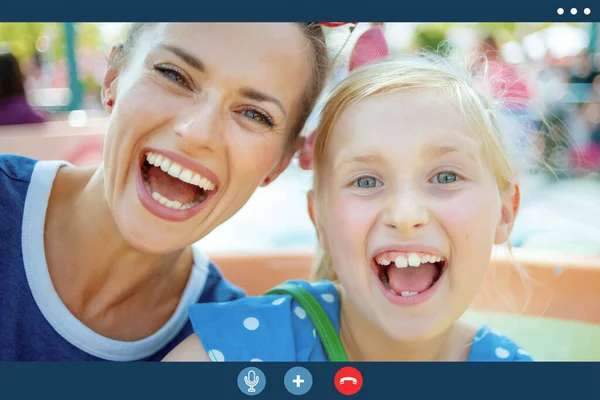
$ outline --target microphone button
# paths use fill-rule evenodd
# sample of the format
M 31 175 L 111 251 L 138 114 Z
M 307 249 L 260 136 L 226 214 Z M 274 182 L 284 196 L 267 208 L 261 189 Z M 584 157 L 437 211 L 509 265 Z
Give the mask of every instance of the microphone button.
M 257 395 L 263 391 L 266 385 L 266 379 L 265 375 L 259 368 L 253 367 L 247 367 L 239 373 L 237 381 L 238 387 L 242 393 L 249 396 L 253 396 Z

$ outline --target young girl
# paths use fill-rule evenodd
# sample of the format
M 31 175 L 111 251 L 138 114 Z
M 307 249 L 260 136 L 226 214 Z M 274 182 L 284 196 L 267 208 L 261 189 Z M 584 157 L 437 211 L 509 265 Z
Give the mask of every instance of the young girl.
M 323 255 L 317 274 L 318 283 L 290 282 L 306 289 L 316 298 L 333 324 L 350 361 L 531 361 L 531 357 L 510 339 L 483 326 L 474 328 L 459 319 L 479 291 L 489 264 L 493 246 L 508 240 L 518 210 L 519 192 L 510 154 L 511 146 L 489 99 L 476 92 L 469 79 L 456 72 L 447 63 L 423 58 L 408 58 L 400 60 L 388 60 L 356 70 L 335 89 L 323 111 L 314 152 L 314 187 L 308 198 L 310 216 L 316 228 Z M 196 304 L 189 309 L 196 335 L 191 336 L 169 354 L 165 360 L 260 361 L 328 361 L 328 356 L 311 318 L 297 300 L 287 295 L 267 295 L 218 304 Z

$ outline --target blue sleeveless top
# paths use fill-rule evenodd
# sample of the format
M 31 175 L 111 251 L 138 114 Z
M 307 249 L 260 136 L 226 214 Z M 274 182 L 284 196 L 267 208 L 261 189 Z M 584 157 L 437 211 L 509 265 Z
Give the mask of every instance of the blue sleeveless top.
M 248 297 L 225 303 L 196 304 L 189 307 L 190 318 L 194 330 L 212 361 L 278 361 L 285 362 L 328 361 L 323 345 L 310 318 L 292 297 L 287 295 L 266 295 L 258 297 Z M 483 325 L 479 330 L 473 340 L 468 361 L 533 361 L 530 355 L 509 338 Z M 340 329 L 340 298 L 334 285 L 328 281 L 313 283 L 294 280 L 289 282 L 299 285 L 308 290 L 319 302 L 329 317 L 338 333 Z
M 40 161 L 16 155 L 0 154 L 0 293 L 0 361 L 160 361 L 178 344 L 193 333 L 187 310 L 189 305 L 199 302 L 224 302 L 245 296 L 243 291 L 226 280 L 215 265 L 198 249 L 194 248 L 194 263 L 191 274 L 179 304 L 173 316 L 154 334 L 137 341 L 120 341 L 111 339 L 94 332 L 75 317 L 62 301 L 56 292 L 49 274 L 45 256 L 44 241 L 44 228 L 47 205 L 57 170 L 68 163 L 57 161 Z

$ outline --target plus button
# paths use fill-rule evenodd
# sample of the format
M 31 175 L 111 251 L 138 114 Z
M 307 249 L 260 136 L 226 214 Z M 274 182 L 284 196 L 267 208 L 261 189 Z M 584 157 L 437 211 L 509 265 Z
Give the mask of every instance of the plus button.
M 305 380 L 301 379 L 300 375 L 296 375 L 296 378 L 293 380 L 292 381 L 296 386 L 298 389 L 304 381 Z

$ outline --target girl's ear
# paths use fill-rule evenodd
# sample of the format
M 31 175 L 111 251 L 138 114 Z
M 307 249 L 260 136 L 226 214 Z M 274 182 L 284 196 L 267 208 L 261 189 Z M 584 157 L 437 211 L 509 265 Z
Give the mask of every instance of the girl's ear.
M 315 211 L 315 200 L 314 191 L 310 190 L 307 195 L 308 212 L 311 220 L 314 226 L 319 243 L 321 248 L 325 250 L 328 248 L 327 245 L 324 234 L 321 229 L 319 222 L 317 219 Z
M 511 184 L 500 197 L 501 203 L 501 213 L 500 220 L 497 226 L 494 244 L 500 244 L 505 243 L 509 238 L 513 228 L 515 220 L 520 208 L 520 186 L 516 183 L 511 183 Z
M 316 221 L 315 223 L 314 210 L 314 194 L 313 190 L 310 190 L 307 195 L 307 199 L 308 209 L 309 216 L 315 228 L 318 232 Z

